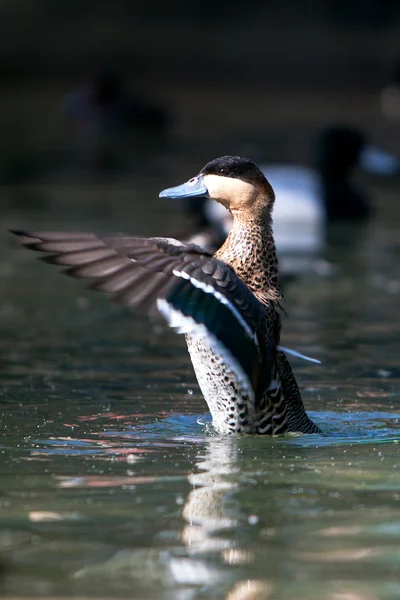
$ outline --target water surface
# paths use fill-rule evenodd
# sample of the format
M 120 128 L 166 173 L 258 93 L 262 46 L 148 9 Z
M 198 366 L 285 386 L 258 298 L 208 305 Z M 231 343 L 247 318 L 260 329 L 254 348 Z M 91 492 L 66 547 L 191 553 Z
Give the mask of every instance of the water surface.
M 397 190 L 381 190 L 382 214 L 367 227 L 334 231 L 323 262 L 327 276 L 313 274 L 286 287 L 288 319 L 284 321 L 282 343 L 323 360 L 321 367 L 292 359 L 308 411 L 324 432 L 316 437 L 295 435 L 269 439 L 247 436 L 226 439 L 214 433 L 182 339 L 157 321 L 144 320 L 84 289 L 84 285 L 59 276 L 55 269 L 34 260 L 35 255 L 18 249 L 5 233 L 0 235 L 0 357 L 1 442 L 0 549 L 5 571 L 3 590 L 9 595 L 159 598 L 166 599 L 237 598 L 348 600 L 398 599 L 400 595 L 400 536 L 399 311 L 400 291 L 398 217 L 392 209 Z M 101 188 L 41 186 L 26 191 L 28 199 L 17 211 L 3 190 L 5 226 L 126 231 L 145 235 L 170 233 L 184 225 L 180 215 L 157 199 L 158 190 L 176 181 L 163 181 Z

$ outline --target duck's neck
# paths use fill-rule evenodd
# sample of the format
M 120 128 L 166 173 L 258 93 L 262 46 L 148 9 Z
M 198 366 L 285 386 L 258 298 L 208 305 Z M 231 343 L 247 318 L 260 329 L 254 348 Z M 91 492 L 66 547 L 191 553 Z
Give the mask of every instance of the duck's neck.
M 237 213 L 233 213 L 233 224 L 227 239 L 215 255 L 219 259 L 230 265 L 241 279 L 261 301 L 276 300 L 282 299 L 278 277 L 276 250 L 272 229 L 271 210 L 261 210 L 250 213 L 242 211 Z

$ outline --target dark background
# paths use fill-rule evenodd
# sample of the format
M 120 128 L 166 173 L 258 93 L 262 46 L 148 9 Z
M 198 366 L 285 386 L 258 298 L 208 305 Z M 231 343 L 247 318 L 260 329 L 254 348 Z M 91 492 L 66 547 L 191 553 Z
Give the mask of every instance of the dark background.
M 131 92 L 163 108 L 171 118 L 167 141 L 151 138 L 129 141 L 122 154 L 131 158 L 119 164 L 119 173 L 134 175 L 150 157 L 173 157 L 177 170 L 184 160 L 198 166 L 219 153 L 242 153 L 256 160 L 310 162 L 313 136 L 325 126 L 338 122 L 357 124 L 388 150 L 400 153 L 399 124 L 383 118 L 380 106 L 380 91 L 392 79 L 394 62 L 400 51 L 400 4 L 394 0 L 344 0 L 272 1 L 251 0 L 236 2 L 203 0 L 158 2 L 119 0 L 54 1 L 50 0 L 2 0 L 0 7 L 0 179 L 3 183 L 17 183 L 51 177 L 64 178 L 76 172 L 77 162 L 71 150 L 74 139 L 62 108 L 67 93 L 86 85 L 99 69 L 108 69 L 118 74 Z
M 87 72 L 101 64 L 116 66 L 139 83 L 141 79 L 155 84 L 176 83 L 183 77 L 201 86 L 202 80 L 235 83 L 247 82 L 289 90 L 322 86 L 329 89 L 339 86 L 370 88 L 384 83 L 394 54 L 399 51 L 398 30 L 400 19 L 400 4 L 394 0 L 352 0 L 264 1 L 229 2 L 225 0 L 172 0 L 165 2 L 118 0 L 74 0 L 54 2 L 50 0 L 2 0 L 1 7 L 0 43 L 1 52 L 0 71 L 3 82 L 22 79 L 62 80 L 67 77 L 87 76 Z

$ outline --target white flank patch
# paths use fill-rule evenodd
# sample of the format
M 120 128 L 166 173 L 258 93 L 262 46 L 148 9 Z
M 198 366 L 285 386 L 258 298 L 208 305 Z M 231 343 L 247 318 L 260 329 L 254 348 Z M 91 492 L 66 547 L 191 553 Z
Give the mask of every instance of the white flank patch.
M 173 270 L 173 274 L 178 277 L 185 279 L 191 282 L 193 286 L 205 292 L 212 295 L 222 304 L 228 307 L 229 309 L 242 326 L 247 334 L 254 342 L 259 350 L 259 346 L 256 334 L 254 333 L 233 304 L 227 300 L 227 298 L 213 287 L 198 280 L 192 277 L 185 272 L 181 271 Z
M 157 307 L 160 313 L 168 323 L 171 328 L 175 329 L 177 334 L 193 334 L 200 328 L 206 329 L 204 325 L 200 325 L 191 317 L 187 317 L 180 311 L 172 307 L 172 305 L 162 298 L 158 298 L 157 301 Z
M 310 357 L 299 352 L 295 350 L 291 349 L 281 346 L 277 346 L 277 350 L 281 351 L 292 356 L 317 364 L 322 364 L 320 360 Z
M 205 325 L 197 323 L 192 317 L 188 317 L 178 310 L 174 308 L 164 299 L 157 299 L 157 307 L 162 316 L 165 318 L 171 328 L 175 329 L 177 333 L 190 335 L 192 339 L 199 340 L 207 339 L 215 353 L 223 357 L 226 362 L 235 373 L 237 377 L 237 380 L 246 391 L 250 397 L 254 399 L 254 392 L 250 381 L 240 364 L 223 343 L 222 343 L 209 331 Z

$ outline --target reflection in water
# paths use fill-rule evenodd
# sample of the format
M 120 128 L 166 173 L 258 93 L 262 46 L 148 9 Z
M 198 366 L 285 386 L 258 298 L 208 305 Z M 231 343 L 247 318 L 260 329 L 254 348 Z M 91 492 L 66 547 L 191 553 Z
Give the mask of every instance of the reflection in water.
M 146 591 L 160 584 L 166 591 L 173 589 L 173 597 L 178 599 L 197 598 L 201 588 L 218 589 L 228 598 L 253 598 L 255 593 L 265 592 L 271 588 L 269 583 L 247 578 L 243 581 L 231 570 L 232 566 L 246 565 L 252 562 L 253 552 L 241 547 L 238 541 L 229 536 L 229 532 L 237 526 L 238 521 L 257 524 L 257 516 L 243 514 L 234 496 L 239 484 L 237 479 L 240 474 L 237 458 L 240 451 L 240 438 L 227 438 L 209 437 L 203 441 L 201 456 L 194 462 L 194 471 L 187 478 L 191 488 L 183 504 L 182 515 L 185 522 L 179 536 L 184 548 L 174 551 L 158 551 L 154 549 L 121 549 L 105 562 L 85 566 L 74 573 L 73 577 L 78 580 L 87 579 L 106 573 L 113 579 L 125 579 L 132 584 L 140 579 Z M 139 485 L 166 482 L 166 477 L 138 477 L 133 474 L 126 477 L 63 477 L 59 479 L 59 488 L 97 488 L 114 487 L 134 488 Z M 56 514 L 46 513 L 31 515 L 31 520 L 58 520 L 66 517 Z
M 218 532 L 235 527 L 238 517 L 229 501 L 239 484 L 228 477 L 238 472 L 235 460 L 237 456 L 237 441 L 232 438 L 210 438 L 207 443 L 205 456 L 195 464 L 199 471 L 189 476 L 189 481 L 192 487 L 183 510 L 183 515 L 187 523 L 182 533 L 182 539 L 188 547 L 191 554 L 199 554 L 213 550 L 218 551 L 232 548 L 231 542 L 226 538 L 218 537 Z
M 240 540 L 229 534 L 241 524 L 256 525 L 259 521 L 257 515 L 246 515 L 235 496 L 239 487 L 240 471 L 238 460 L 240 453 L 240 438 L 207 437 L 203 442 L 200 456 L 194 462 L 194 472 L 186 476 L 191 488 L 186 498 L 178 501 L 183 503 L 182 514 L 184 523 L 179 535 L 180 543 L 175 550 L 137 549 L 121 549 L 104 562 L 86 565 L 72 574 L 75 580 L 89 580 L 107 574 L 111 580 L 125 580 L 125 585 L 136 585 L 139 579 L 144 592 L 161 585 L 167 595 L 173 590 L 173 598 L 184 599 L 202 597 L 201 588 L 217 591 L 226 599 L 268 598 L 272 586 L 270 582 L 246 576 L 246 566 L 252 563 L 255 554 L 249 549 L 241 546 Z M 134 490 L 139 485 L 165 483 L 177 478 L 135 476 L 133 472 L 124 478 L 111 475 L 104 477 L 60 477 L 58 484 L 61 489 L 81 488 L 110 488 L 121 487 Z M 72 517 L 51 512 L 30 514 L 31 521 L 55 521 Z M 243 567 L 243 572 L 232 571 L 232 567 Z
M 252 562 L 254 555 L 249 549 L 241 548 L 238 540 L 229 536 L 229 531 L 237 527 L 239 521 L 247 521 L 255 524 L 258 520 L 256 515 L 245 516 L 234 496 L 239 486 L 240 469 L 237 459 L 240 451 L 238 438 L 209 438 L 203 455 L 196 465 L 199 472 L 188 476 L 192 489 L 188 496 L 182 513 L 187 523 L 183 528 L 181 539 L 186 544 L 188 554 L 193 557 L 204 556 L 202 573 L 206 567 L 208 574 L 208 584 L 213 586 L 223 583 L 227 586 L 237 576 L 225 569 L 215 570 L 215 566 L 207 566 L 207 559 L 217 552 L 223 565 L 246 565 Z M 255 594 L 261 594 L 266 600 L 269 596 L 270 585 L 266 582 L 247 579 L 243 582 L 239 579 L 228 594 L 226 599 L 255 598 Z

